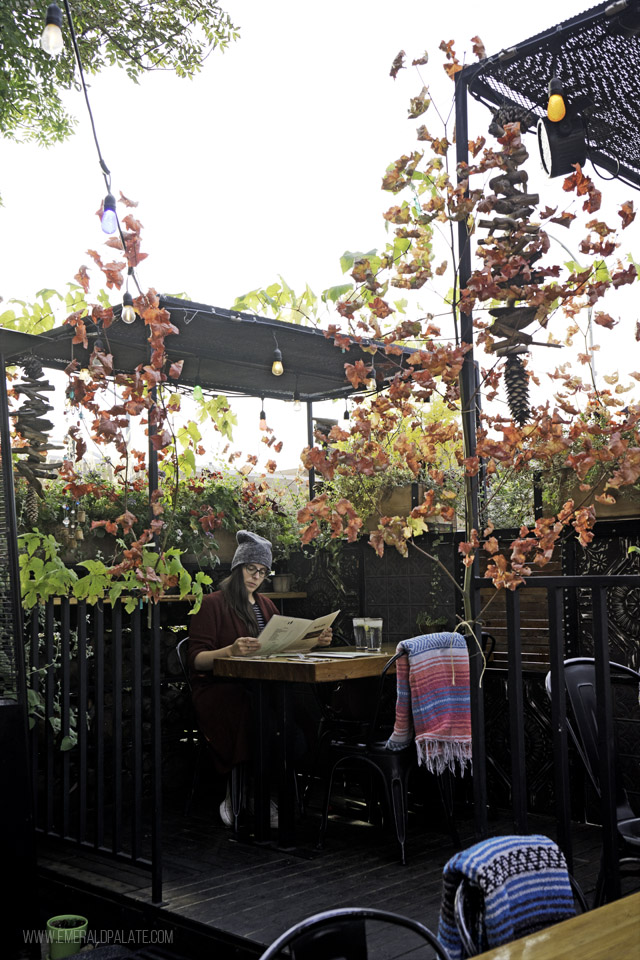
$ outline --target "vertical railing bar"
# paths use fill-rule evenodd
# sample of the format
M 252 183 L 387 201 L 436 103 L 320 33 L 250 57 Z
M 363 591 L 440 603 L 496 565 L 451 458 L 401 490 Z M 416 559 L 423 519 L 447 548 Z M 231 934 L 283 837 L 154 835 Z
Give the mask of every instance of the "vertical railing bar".
M 61 657 L 61 692 L 60 696 L 61 714 L 61 738 L 69 737 L 71 728 L 70 717 L 70 614 L 68 597 L 62 597 L 60 615 Z M 62 835 L 65 839 L 69 836 L 70 822 L 70 751 L 62 751 Z
M 142 742 L 143 738 L 142 727 L 142 705 L 143 699 L 142 668 L 141 616 L 139 606 L 135 610 L 132 617 L 132 647 L 131 651 L 132 663 L 132 749 L 133 805 L 131 826 L 132 830 L 132 855 L 134 862 L 141 857 L 142 825 L 142 793 L 143 755 Z
M 87 814 L 88 792 L 88 742 L 87 719 L 88 699 L 87 682 L 88 678 L 87 657 L 87 605 L 85 600 L 79 600 L 77 607 L 77 666 L 78 688 L 77 725 L 79 766 L 78 785 L 78 802 L 79 806 L 78 839 L 80 843 L 85 843 L 87 835 Z
M 474 821 L 476 840 L 485 839 L 488 834 L 486 764 L 486 742 L 484 696 L 484 688 L 481 684 L 484 661 L 475 639 L 469 635 L 467 642 L 469 653 L 470 683 L 470 706 L 472 730 L 472 758 L 474 801 Z M 476 632 L 480 640 L 481 634 L 481 625 L 475 619 L 480 608 L 480 589 L 474 588 L 472 594 L 472 614 L 476 623 Z
M 112 839 L 111 848 L 114 853 L 119 853 L 122 846 L 121 838 L 122 834 L 122 658 L 122 606 L 121 601 L 117 600 L 113 609 L 112 642 L 112 738 L 113 744 Z
M 151 749 L 152 824 L 151 828 L 152 850 L 152 903 L 159 904 L 162 899 L 162 749 L 161 726 L 161 638 L 159 604 L 150 602 L 151 650 Z
M 508 694 L 510 721 L 510 734 L 512 789 L 512 805 L 514 821 L 517 831 L 521 833 L 527 833 L 525 742 L 524 741 L 524 694 L 523 687 L 520 600 L 520 590 L 516 590 L 507 592 L 506 602 L 507 610 L 508 675 Z
M 611 683 L 608 634 L 607 588 L 603 585 L 593 588 L 593 631 L 596 684 L 596 715 L 598 731 L 598 749 L 600 769 L 602 834 L 605 887 L 605 900 L 614 900 L 620 898 L 620 875 L 619 870 L 616 795 L 616 780 L 614 751 L 613 697 Z
M 554 769 L 555 803 L 557 826 L 557 841 L 565 856 L 569 871 L 573 872 L 573 855 L 571 833 L 570 796 L 566 701 L 563 666 L 564 662 L 564 635 L 563 630 L 564 608 L 564 592 L 561 586 L 547 590 L 550 647 L 549 658 L 551 681 L 551 717 Z
M 54 620 L 53 599 L 46 600 L 45 613 L 45 664 L 47 668 L 45 680 L 45 727 L 44 736 L 45 758 L 45 781 L 44 785 L 46 801 L 45 830 L 47 834 L 53 833 L 54 819 L 55 781 L 54 774 L 54 732 L 50 721 L 54 714 L 54 704 L 55 668 L 53 664 L 54 658 Z
M 94 734 L 96 788 L 94 846 L 99 849 L 104 845 L 104 827 L 105 805 L 104 793 L 105 787 L 105 751 L 104 746 L 105 724 L 104 698 L 105 688 L 104 653 L 104 612 L 103 601 L 99 600 L 95 608 L 94 629 L 94 718 L 95 727 Z
M 30 686 L 37 696 L 40 692 L 41 683 L 38 671 L 40 665 L 39 644 L 40 637 L 39 622 L 39 606 L 34 606 L 31 611 L 30 638 L 31 636 L 30 667 L 32 673 Z M 31 783 L 33 798 L 33 810 L 34 824 L 38 826 L 38 791 L 39 755 L 39 725 L 37 719 L 30 732 L 31 766 Z

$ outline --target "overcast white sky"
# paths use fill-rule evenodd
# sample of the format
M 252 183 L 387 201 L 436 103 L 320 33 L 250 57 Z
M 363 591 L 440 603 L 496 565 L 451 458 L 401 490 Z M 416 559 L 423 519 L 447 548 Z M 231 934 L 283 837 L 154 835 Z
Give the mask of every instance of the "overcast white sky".
M 226 6 L 241 28 L 241 39 L 223 55 L 213 54 L 195 82 L 180 80 L 169 74 L 149 75 L 138 87 L 116 70 L 91 80 L 90 96 L 103 155 L 111 170 L 113 190 L 140 202 L 136 213 L 144 225 L 143 247 L 150 255 L 137 271 L 142 285 L 166 293 L 186 292 L 192 299 L 225 307 L 239 294 L 274 281 L 279 273 L 296 289 L 308 282 L 315 292 L 343 281 L 338 260 L 344 250 L 366 250 L 385 244 L 383 213 L 393 200 L 379 188 L 387 164 L 414 148 L 415 121 L 406 120 L 408 97 L 418 94 L 422 82 L 414 69 L 402 71 L 395 82 L 388 75 L 394 56 L 403 48 L 411 59 L 429 50 L 432 64 L 423 73 L 444 108 L 452 98 L 453 85 L 440 69 L 439 41 L 454 39 L 459 57 L 473 60 L 470 38 L 479 33 L 490 55 L 588 8 L 588 0 L 540 0 L 534 5 L 505 4 L 502 0 L 442 4 L 413 0 L 395 4 L 380 0 L 328 0 L 316 6 L 294 0 L 229 0 Z M 0 141 L 0 189 L 5 204 L 0 210 L 0 293 L 6 302 L 14 296 L 29 299 L 43 286 L 62 290 L 82 263 L 92 264 L 85 252 L 90 246 L 100 250 L 104 235 L 94 214 L 105 192 L 81 94 L 73 91 L 67 100 L 78 121 L 77 133 L 68 142 L 48 150 Z M 287 405 L 287 443 L 281 465 L 293 466 L 305 438 L 302 414 L 294 421 Z M 543 203 L 551 203 L 558 183 L 549 183 L 530 161 L 531 186 L 543 193 Z M 617 204 L 635 192 L 615 182 L 604 186 Z M 479 119 L 474 134 L 485 133 L 489 115 L 482 109 L 471 114 Z M 566 245 L 579 242 L 559 226 Z M 241 415 L 253 421 L 255 401 Z M 253 441 L 251 434 L 239 443 L 245 450 Z M 631 250 L 635 224 L 625 238 Z

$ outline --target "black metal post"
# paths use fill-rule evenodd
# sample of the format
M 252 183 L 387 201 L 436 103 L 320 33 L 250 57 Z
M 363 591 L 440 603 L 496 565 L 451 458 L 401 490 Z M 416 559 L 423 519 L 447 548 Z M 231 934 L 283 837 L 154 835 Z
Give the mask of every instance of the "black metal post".
M 7 955 L 24 950 L 23 930 L 38 927 L 36 898 L 24 894 L 33 888 L 36 873 L 33 796 L 30 775 L 26 671 L 19 570 L 17 528 L 5 362 L 4 354 L 0 353 L 0 440 L 6 540 L 2 550 L 6 553 L 3 592 L 3 618 L 9 629 L 6 637 L 7 653 L 12 649 L 14 698 L 0 695 L 0 752 L 3 762 L 3 787 L 0 793 L 0 834 L 5 874 L 9 881 L 3 904 L 7 928 L 5 947 Z
M 162 899 L 162 779 L 161 698 L 161 640 L 159 605 L 151 602 L 149 608 L 151 640 L 151 766 L 153 807 L 151 828 L 152 862 L 152 902 L 157 905 Z M 157 432 L 156 413 L 157 409 L 156 404 L 157 393 L 155 387 L 152 392 L 153 406 L 149 412 L 149 446 L 148 450 L 149 476 L 150 520 L 153 516 L 151 508 L 152 497 L 158 488 L 158 467 L 157 452 L 153 440 Z
M 598 750 L 600 765 L 601 806 L 605 902 L 620 898 L 620 879 L 618 855 L 618 839 L 616 805 L 616 781 L 614 753 L 613 698 L 610 671 L 608 635 L 607 590 L 605 586 L 593 587 L 593 621 L 597 726 L 598 730 Z
M 563 671 L 564 649 L 563 624 L 563 590 L 559 587 L 548 590 L 548 611 L 549 621 L 551 692 L 551 719 L 553 743 L 555 799 L 558 844 L 564 853 L 569 871 L 573 871 L 570 813 L 570 799 L 566 702 Z
M 510 736 L 512 787 L 512 808 L 515 827 L 519 833 L 527 833 L 526 768 L 524 734 L 524 698 L 522 668 L 520 601 L 519 589 L 507 593 L 508 674 L 508 694 L 510 725 Z
M 473 638 L 470 638 L 470 679 L 475 827 L 478 837 L 485 837 L 488 831 L 487 810 L 486 759 L 484 724 L 484 696 L 481 680 L 483 663 L 480 657 L 473 655 Z M 473 356 L 473 324 L 471 315 L 460 312 L 460 334 L 462 342 L 471 346 L 465 357 L 460 379 L 461 412 L 466 454 L 473 457 L 476 450 L 476 373 Z M 468 164 L 467 78 L 464 70 L 456 74 L 455 101 L 456 131 L 456 164 Z M 470 244 L 466 220 L 458 222 L 458 279 L 459 291 L 465 287 L 471 275 L 471 263 Z M 478 479 L 475 475 L 467 480 L 471 485 L 471 516 L 466 517 L 467 527 L 478 528 Z M 472 618 L 475 622 L 479 610 L 478 591 L 473 588 L 471 598 Z M 477 577 L 478 567 L 476 558 L 474 570 Z
M 313 406 L 311 401 L 306 401 L 307 417 L 307 438 L 309 447 L 312 447 L 314 443 L 313 416 Z M 309 469 L 308 476 L 309 498 L 311 501 L 314 497 L 315 477 L 315 471 L 313 467 Z

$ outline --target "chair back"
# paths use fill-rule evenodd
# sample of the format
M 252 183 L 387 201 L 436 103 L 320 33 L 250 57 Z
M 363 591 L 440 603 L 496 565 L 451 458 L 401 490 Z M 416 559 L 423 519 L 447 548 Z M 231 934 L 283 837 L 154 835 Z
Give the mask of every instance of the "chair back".
M 377 696 L 373 704 L 367 732 L 367 747 L 371 747 L 373 743 L 389 737 L 393 731 L 395 716 L 395 710 L 397 689 L 395 674 L 390 670 L 399 658 L 406 655 L 406 651 L 399 651 L 388 660 L 380 674 Z M 385 723 L 390 729 L 385 729 Z
M 429 929 L 420 923 L 404 916 L 387 911 L 365 908 L 348 907 L 315 914 L 292 927 L 274 941 L 261 956 L 259 960 L 275 960 L 288 946 L 290 960 L 368 960 L 368 951 L 365 921 L 375 921 L 402 927 L 415 933 L 428 944 L 439 960 L 450 960 L 448 953 Z
M 598 796 L 600 796 L 598 732 L 595 675 L 595 660 L 591 658 L 575 658 L 564 661 L 564 678 L 576 729 L 569 723 L 569 732 L 579 752 L 589 778 Z M 615 772 L 616 782 L 616 804 L 618 820 L 634 818 L 634 814 L 624 788 L 616 752 Z M 640 674 L 629 667 L 610 661 L 610 672 L 613 685 L 633 683 L 636 688 L 640 681 Z M 549 672 L 544 683 L 549 697 L 551 692 L 551 676 Z
M 464 877 L 456 889 L 454 906 L 456 927 L 462 943 L 465 957 L 470 958 L 474 957 L 486 949 L 487 939 L 485 930 L 484 913 L 484 899 L 481 889 Z M 578 906 L 580 914 L 588 911 L 588 906 L 582 890 L 571 874 L 568 874 L 575 902 Z M 545 924 L 541 922 L 540 929 L 544 928 Z
M 176 653 L 189 688 L 190 689 L 191 685 L 187 660 L 189 637 L 186 637 L 179 641 L 176 647 Z

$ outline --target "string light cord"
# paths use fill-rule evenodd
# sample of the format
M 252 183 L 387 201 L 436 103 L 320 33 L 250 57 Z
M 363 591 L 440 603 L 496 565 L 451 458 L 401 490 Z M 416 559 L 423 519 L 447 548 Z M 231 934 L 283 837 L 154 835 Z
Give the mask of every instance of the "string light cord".
M 69 0 L 64 0 L 64 6 L 68 23 L 75 56 L 78 67 L 85 100 L 91 124 L 93 136 L 97 151 L 100 165 L 105 181 L 107 188 L 107 192 L 111 193 L 111 176 L 110 171 L 102 156 L 92 111 L 90 103 L 81 59 L 71 12 Z
M 93 114 L 91 106 L 78 44 L 71 11 L 69 0 L 63 0 L 75 58 L 78 68 L 85 101 L 89 117 L 94 141 L 100 166 L 108 193 L 111 194 L 111 172 L 102 155 Z M 126 244 L 119 218 L 116 211 L 116 220 L 118 232 L 122 246 L 123 253 L 126 258 Z M 133 268 L 129 266 L 128 275 L 132 277 L 140 296 L 142 292 Z

